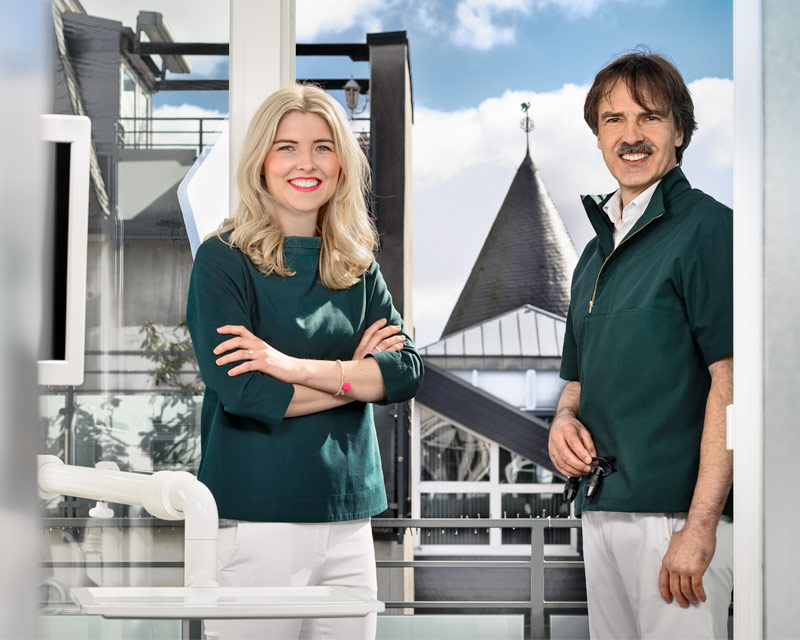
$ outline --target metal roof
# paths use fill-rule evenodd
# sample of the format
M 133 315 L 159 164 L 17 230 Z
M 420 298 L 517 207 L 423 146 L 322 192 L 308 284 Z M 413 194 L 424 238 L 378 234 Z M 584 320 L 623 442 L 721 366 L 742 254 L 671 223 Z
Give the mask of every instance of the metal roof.
M 530 156 L 526 155 L 515 176 L 467 281 L 441 336 L 447 336 L 526 304 L 566 317 L 570 296 L 570 281 L 578 256 L 565 225 L 552 200 L 541 177 Z
M 548 358 L 560 358 L 566 323 L 565 318 L 525 303 L 520 307 L 448 335 L 436 342 L 418 349 L 423 356 L 464 356 L 501 357 L 514 356 Z

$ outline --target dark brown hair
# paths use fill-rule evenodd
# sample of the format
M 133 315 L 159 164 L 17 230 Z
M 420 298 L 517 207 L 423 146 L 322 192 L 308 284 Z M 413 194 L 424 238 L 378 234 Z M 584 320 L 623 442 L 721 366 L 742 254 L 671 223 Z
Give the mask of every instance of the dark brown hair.
M 621 80 L 626 83 L 635 102 L 646 109 L 655 108 L 672 114 L 677 128 L 683 131 L 683 142 L 676 150 L 676 161 L 681 164 L 683 152 L 688 146 L 693 133 L 697 127 L 694 117 L 694 107 L 688 88 L 676 66 L 666 57 L 643 48 L 628 52 L 620 56 L 598 72 L 587 95 L 584 106 L 584 118 L 594 134 L 598 135 L 598 111 L 600 100 L 608 97 L 617 82 Z M 650 104 L 645 103 L 645 98 L 649 100 Z

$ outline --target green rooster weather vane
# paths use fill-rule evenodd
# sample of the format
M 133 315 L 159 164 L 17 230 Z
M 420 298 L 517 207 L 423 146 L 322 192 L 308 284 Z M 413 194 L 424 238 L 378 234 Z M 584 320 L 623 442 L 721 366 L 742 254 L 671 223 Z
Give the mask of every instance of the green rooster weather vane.
M 525 116 L 520 122 L 520 128 L 526 132 L 526 153 L 529 154 L 529 133 L 535 129 L 535 124 L 532 118 L 530 118 L 528 112 L 531 106 L 530 102 L 523 102 L 520 109 L 524 112 Z

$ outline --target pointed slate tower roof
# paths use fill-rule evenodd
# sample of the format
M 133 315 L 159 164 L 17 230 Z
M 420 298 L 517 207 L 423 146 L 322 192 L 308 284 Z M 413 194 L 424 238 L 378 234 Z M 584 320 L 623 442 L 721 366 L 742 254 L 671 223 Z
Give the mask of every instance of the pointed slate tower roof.
M 446 336 L 526 304 L 566 317 L 569 304 L 571 275 L 577 260 L 577 253 L 565 226 L 529 153 L 526 153 L 508 191 L 491 229 L 441 336 Z

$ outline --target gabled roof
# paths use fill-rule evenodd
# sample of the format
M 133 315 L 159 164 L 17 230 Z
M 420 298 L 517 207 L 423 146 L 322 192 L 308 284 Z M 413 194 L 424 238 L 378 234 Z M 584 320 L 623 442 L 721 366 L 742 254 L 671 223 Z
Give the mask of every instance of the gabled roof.
M 530 156 L 527 153 L 514 178 L 476 262 L 441 336 L 447 336 L 526 304 L 566 317 L 570 298 L 570 280 L 578 256 L 565 225 L 552 200 L 541 177 Z
M 465 356 L 500 357 L 515 356 L 549 358 L 560 358 L 566 325 L 565 318 L 525 303 L 520 307 L 448 335 L 436 342 L 418 349 L 423 356 Z
M 425 379 L 416 397 L 416 401 L 449 420 L 497 443 L 501 446 L 522 456 L 535 464 L 561 476 L 551 462 L 548 452 L 548 426 L 546 422 L 501 400 L 489 393 L 464 381 L 434 364 L 425 358 Z

